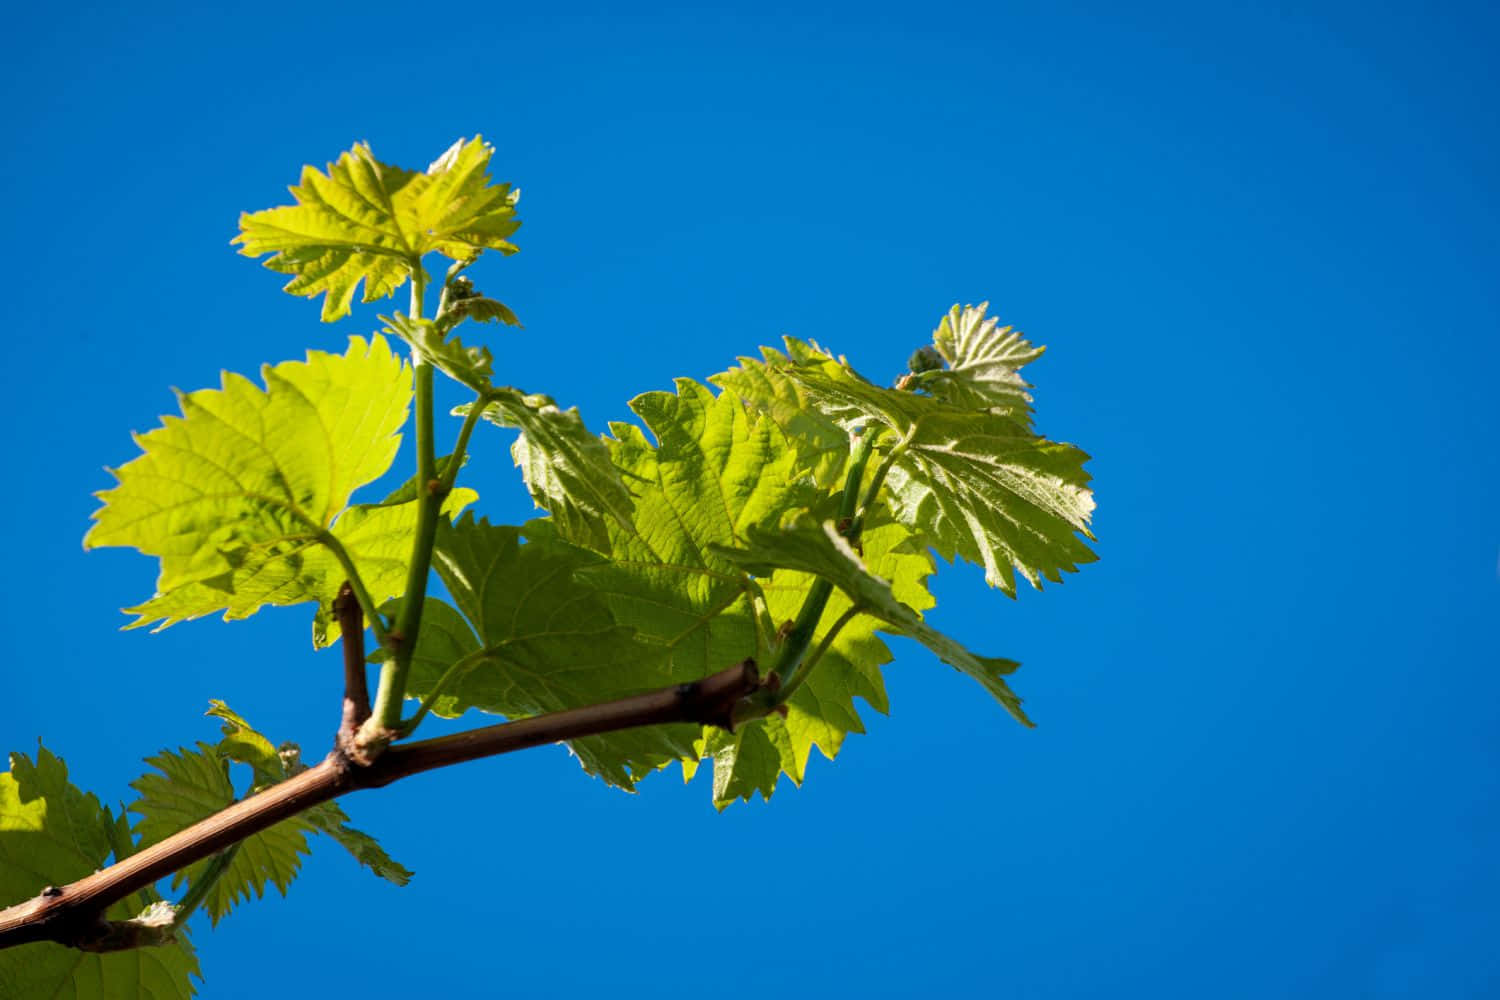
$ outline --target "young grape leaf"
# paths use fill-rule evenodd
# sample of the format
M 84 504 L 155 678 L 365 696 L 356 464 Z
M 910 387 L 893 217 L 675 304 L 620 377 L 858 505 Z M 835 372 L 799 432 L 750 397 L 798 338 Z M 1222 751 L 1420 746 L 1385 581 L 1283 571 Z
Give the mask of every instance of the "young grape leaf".
M 964 408 L 985 409 L 1008 416 L 1029 426 L 1031 411 L 1030 386 L 1019 376 L 1019 369 L 1042 355 L 1044 348 L 1033 346 L 1010 327 L 999 327 L 997 318 L 984 318 L 988 305 L 987 301 L 977 306 L 953 306 L 934 332 L 934 345 L 947 366 L 916 374 L 914 385 L 936 397 Z
M 840 486 L 849 449 L 849 432 L 820 412 L 807 393 L 798 383 L 783 376 L 780 370 L 789 364 L 832 358 L 815 345 L 787 336 L 785 356 L 771 347 L 761 347 L 763 360 L 739 357 L 740 367 L 717 374 L 709 379 L 712 384 L 737 395 L 755 410 L 765 413 L 775 421 L 798 456 L 797 472 L 811 472 L 818 485 L 830 488 Z
M 264 266 L 294 277 L 284 290 L 307 297 L 325 294 L 321 319 L 331 322 L 348 313 L 356 289 L 363 280 L 365 303 L 391 294 L 404 283 L 423 255 L 435 251 L 455 260 L 466 260 L 489 248 L 509 255 L 518 249 L 507 240 L 521 224 L 514 218 L 518 194 L 507 184 L 491 185 L 487 170 L 494 148 L 478 138 L 457 142 L 422 174 L 376 161 L 367 144 L 358 144 L 321 172 L 310 166 L 304 167 L 299 185 L 290 189 L 297 204 L 241 215 L 239 235 L 234 238 L 244 256 L 272 255 Z
M 549 512 L 561 537 L 601 552 L 607 550 L 610 526 L 631 524 L 633 502 L 601 439 L 587 430 L 576 408 L 561 410 L 549 396 L 523 393 L 511 387 L 497 387 L 485 392 L 483 419 L 500 426 L 519 428 L 521 432 L 511 450 L 536 505 Z M 455 414 L 466 415 L 469 407 L 456 408 Z
M 32 897 L 49 885 L 63 886 L 102 867 L 113 849 L 117 859 L 130 851 L 128 832 L 116 848 L 109 832 L 120 823 L 95 796 L 81 792 L 67 780 L 67 769 L 60 759 L 39 746 L 35 764 L 22 754 L 11 754 L 9 772 L 0 775 L 0 907 Z M 188 1000 L 195 995 L 193 978 L 199 975 L 198 963 L 184 929 L 178 929 L 170 943 L 118 952 L 92 953 L 49 942 L 28 944 L 0 951 L 0 997 L 68 997 L 78 1000 Z M 160 899 L 149 889 L 124 899 L 106 911 L 107 920 L 131 920 Z
M 407 343 L 424 359 L 461 384 L 482 395 L 492 389 L 493 359 L 490 350 L 482 346 L 470 348 L 465 346 L 456 335 L 451 336 L 434 321 L 426 319 L 412 319 L 397 311 L 392 317 L 379 317 L 386 324 L 385 331 Z
M 611 561 L 583 571 L 606 592 L 619 619 L 668 651 L 674 677 L 693 680 L 749 655 L 768 656 L 779 624 L 795 617 L 814 580 L 810 575 L 787 572 L 756 586 L 711 546 L 740 544 L 751 526 L 777 517 L 785 508 L 818 499 L 820 491 L 799 480 L 797 456 L 773 421 L 751 417 L 732 393 L 717 395 L 690 380 L 680 380 L 675 393 L 644 394 L 631 404 L 659 442 L 654 447 L 638 427 L 614 424 L 611 453 L 636 495 L 636 518 L 629 530 L 617 525 L 611 532 Z M 891 658 L 888 650 L 873 634 L 869 620 L 856 620 L 835 638 L 822 667 L 791 700 L 786 720 L 774 715 L 727 736 L 712 729 L 700 737 L 700 749 L 715 758 L 715 803 L 721 807 L 750 791 L 771 789 L 782 772 L 800 782 L 813 745 L 832 758 L 847 732 L 863 730 L 853 699 L 860 696 L 882 712 L 887 705 L 878 666 Z M 908 533 L 894 527 L 874 538 L 884 569 L 918 591 L 932 564 L 924 552 L 897 552 L 894 544 Z M 818 639 L 847 605 L 837 596 L 827 609 Z M 687 775 L 696 770 L 696 756 L 683 761 Z
M 150 846 L 224 808 L 236 800 L 227 760 L 218 747 L 200 742 L 195 749 L 164 750 L 146 762 L 158 770 L 145 774 L 131 785 L 142 796 L 129 807 L 141 818 L 135 827 L 142 847 Z M 210 889 L 203 905 L 214 924 L 241 901 L 264 895 L 266 884 L 274 884 L 284 896 L 301 865 L 301 856 L 307 854 L 306 834 L 316 831 L 303 815 L 289 818 L 242 841 L 229 866 Z M 174 890 L 184 882 L 195 883 L 213 859 L 206 859 L 172 875 L 171 884 Z
M 439 660 L 484 648 L 484 660 L 454 680 L 440 706 L 445 714 L 456 714 L 471 707 L 516 718 L 585 705 L 658 688 L 682 679 L 670 672 L 658 647 L 638 641 L 632 629 L 618 625 L 602 597 L 577 574 L 604 561 L 600 555 L 559 540 L 544 529 L 523 545 L 519 528 L 494 526 L 467 515 L 453 526 L 439 525 L 433 564 L 479 640 L 467 634 L 441 610 L 438 634 L 428 639 L 425 616 L 408 693 L 418 698 L 428 694 L 440 674 Z M 690 751 L 696 730 L 688 726 L 656 726 L 574 741 L 571 746 L 585 768 L 612 783 L 630 789 L 643 775 Z
M 306 768 L 297 761 L 289 766 L 288 759 L 295 761 L 297 753 L 292 744 L 280 750 L 222 701 L 212 700 L 208 714 L 221 719 L 223 737 L 218 746 L 219 754 L 250 766 L 254 775 L 254 792 L 273 785 Z M 345 848 L 357 861 L 378 876 L 400 885 L 406 885 L 413 874 L 389 856 L 374 838 L 348 825 L 349 818 L 335 802 L 324 802 L 306 810 L 297 816 Z
M 1014 596 L 1016 570 L 1038 588 L 1043 578 L 1060 582 L 1062 573 L 1097 558 L 1076 534 L 1089 536 L 1088 525 L 1094 505 L 1083 466 L 1089 456 L 1074 447 L 1036 436 L 1021 422 L 1001 413 L 964 408 L 926 394 L 874 385 L 828 354 L 803 354 L 803 359 L 766 367 L 759 376 L 766 385 L 782 378 L 796 384 L 805 404 L 816 409 L 824 421 L 845 428 L 877 424 L 891 429 L 895 456 L 886 482 L 895 514 L 949 560 L 958 555 L 985 567 L 987 581 Z M 777 419 L 786 422 L 791 389 L 781 388 L 774 397 L 756 396 L 751 402 Z M 757 387 L 742 378 L 735 381 L 736 392 L 748 392 Z
M 792 514 L 778 530 L 756 526 L 748 532 L 748 544 L 742 549 L 717 548 L 720 555 L 763 577 L 785 568 L 814 574 L 830 581 L 862 612 L 884 621 L 886 631 L 914 638 L 934 652 L 939 658 L 979 681 L 989 691 L 1023 724 L 1032 725 L 1020 708 L 1020 703 L 1003 678 L 1019 666 L 1014 661 L 978 656 L 924 623 L 919 612 L 896 597 L 889 582 L 873 574 L 831 521 L 820 522 L 805 510 Z
M 318 540 L 356 488 L 380 476 L 394 459 L 411 394 L 410 372 L 378 335 L 368 343 L 355 336 L 344 356 L 310 351 L 305 362 L 288 362 L 264 369 L 265 390 L 238 375 L 225 374 L 222 387 L 181 396 L 182 417 L 164 416 L 163 426 L 135 438 L 144 453 L 113 472 L 119 485 L 97 495 L 104 504 L 84 542 L 86 546 L 131 546 L 162 561 L 156 597 L 131 611 L 140 615 L 131 628 L 160 621 L 163 626 L 223 609 L 226 619 L 247 617 L 264 605 L 331 599 L 345 573 Z
M 470 318 L 479 322 L 498 322 L 520 329 L 524 328 L 516 315 L 509 307 L 494 299 L 478 295 L 456 301 L 451 308 L 455 315 Z

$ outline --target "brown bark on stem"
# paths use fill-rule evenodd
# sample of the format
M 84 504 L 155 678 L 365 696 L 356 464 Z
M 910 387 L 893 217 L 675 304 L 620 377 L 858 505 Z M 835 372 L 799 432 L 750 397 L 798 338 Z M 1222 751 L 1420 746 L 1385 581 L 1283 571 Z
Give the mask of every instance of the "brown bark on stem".
M 336 739 L 336 748 L 356 764 L 368 765 L 374 757 L 357 744 L 356 735 L 371 713 L 365 659 L 363 613 L 349 583 L 345 581 L 331 605 L 340 629 L 344 671 L 344 693 L 341 720 Z
M 79 948 L 95 947 L 112 926 L 101 917 L 107 907 L 132 893 L 310 807 L 359 789 L 380 787 L 421 772 L 555 742 L 654 724 L 688 722 L 729 728 L 735 704 L 759 688 L 759 679 L 753 660 L 748 660 L 701 680 L 604 703 L 547 714 L 414 743 L 393 745 L 369 765 L 357 765 L 337 748 L 318 765 L 243 800 L 103 870 L 0 911 L 0 949 L 37 941 L 53 941 Z

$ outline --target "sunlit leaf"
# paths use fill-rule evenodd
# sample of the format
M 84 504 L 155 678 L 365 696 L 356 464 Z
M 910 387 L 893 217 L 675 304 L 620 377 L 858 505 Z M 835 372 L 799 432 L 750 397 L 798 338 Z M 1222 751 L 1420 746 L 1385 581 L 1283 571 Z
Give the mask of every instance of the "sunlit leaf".
M 356 336 L 344 356 L 311 351 L 306 362 L 288 362 L 264 369 L 265 390 L 237 375 L 225 374 L 222 387 L 181 396 L 182 417 L 164 416 L 163 426 L 136 437 L 143 453 L 114 472 L 119 485 L 97 495 L 103 503 L 85 546 L 130 546 L 161 559 L 156 597 L 131 611 L 140 615 L 134 627 L 160 621 L 164 625 L 222 610 L 229 619 L 246 617 L 265 605 L 331 599 L 345 574 L 319 540 L 356 488 L 382 475 L 394 458 L 411 393 L 410 373 L 380 336 L 367 343 Z
M 66 767 L 60 759 L 39 746 L 35 763 L 22 754 L 11 754 L 9 772 L 0 775 L 0 907 L 35 896 L 48 885 L 63 886 L 104 866 L 110 854 L 129 856 L 129 832 L 116 830 L 122 823 L 91 794 L 85 794 L 68 782 Z M 179 929 L 171 943 L 103 954 L 87 952 L 49 942 L 28 944 L 0 951 L 0 996 L 17 998 L 66 997 L 75 1000 L 187 1000 L 196 994 L 193 981 L 200 970 L 185 931 Z M 161 899 L 151 890 L 135 893 L 108 909 L 107 919 L 130 920 Z
M 358 144 L 321 172 L 304 166 L 300 183 L 290 190 L 297 204 L 241 215 L 238 243 L 242 254 L 253 257 L 271 254 L 266 267 L 293 276 L 285 291 L 309 297 L 325 294 L 321 318 L 328 322 L 347 314 L 357 288 L 363 280 L 365 303 L 391 294 L 405 282 L 424 254 L 434 252 L 463 261 L 488 248 L 508 255 L 517 249 L 508 239 L 520 225 L 515 216 L 516 195 L 507 184 L 491 185 L 487 170 L 494 148 L 479 137 L 456 143 L 423 174 L 376 161 L 367 144 Z
M 1020 707 L 1020 703 L 1003 678 L 1019 666 L 1014 661 L 978 656 L 926 624 L 918 611 L 896 597 L 889 582 L 873 574 L 832 522 L 820 522 L 803 510 L 790 518 L 779 528 L 754 527 L 749 533 L 748 544 L 742 549 L 719 548 L 720 554 L 758 575 L 768 576 L 779 570 L 789 569 L 821 576 L 837 586 L 859 611 L 881 619 L 887 632 L 912 637 L 933 651 L 939 658 L 979 681 L 989 691 L 1021 722 L 1031 725 Z
M 536 505 L 550 514 L 559 534 L 570 541 L 601 551 L 607 549 L 610 526 L 631 523 L 632 499 L 603 442 L 586 428 L 576 408 L 561 410 L 549 396 L 525 393 L 513 388 L 500 386 L 486 393 L 483 419 L 501 426 L 518 428 L 521 432 L 510 450 Z M 466 415 L 467 405 L 454 412 Z
M 451 527 L 441 526 L 433 564 L 474 632 L 468 635 L 439 604 L 428 603 L 427 611 L 437 610 L 438 633 L 428 639 L 425 616 L 409 693 L 418 697 L 428 694 L 445 665 L 442 660 L 483 648 L 485 657 L 453 681 L 439 707 L 450 716 L 471 707 L 516 718 L 585 705 L 655 689 L 676 681 L 658 647 L 638 640 L 633 630 L 618 624 L 602 596 L 578 574 L 604 561 L 600 555 L 556 539 L 544 531 L 523 544 L 519 528 L 494 526 L 466 516 Z M 573 749 L 586 769 L 621 787 L 632 787 L 641 776 L 688 752 L 696 730 L 687 726 L 657 726 L 573 741 Z

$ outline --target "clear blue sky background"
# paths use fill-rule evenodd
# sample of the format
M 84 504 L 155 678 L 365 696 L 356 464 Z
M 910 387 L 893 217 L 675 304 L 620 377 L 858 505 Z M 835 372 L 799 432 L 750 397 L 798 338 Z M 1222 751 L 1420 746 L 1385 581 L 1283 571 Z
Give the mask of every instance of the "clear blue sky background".
M 1100 561 L 1062 586 L 1005 600 L 969 566 L 942 570 L 934 620 L 977 648 L 1024 661 L 1016 683 L 1041 728 L 1024 732 L 970 683 L 907 643 L 887 673 L 894 711 L 776 800 L 714 813 L 706 785 L 659 776 L 632 798 L 587 779 L 558 747 L 485 762 L 348 799 L 348 809 L 419 875 L 404 891 L 372 879 L 334 851 L 315 855 L 296 887 L 197 934 L 210 998 L 322 996 L 351 981 L 429 997 L 722 996 L 1182 997 L 1481 997 L 1500 993 L 1497 743 L 1500 719 L 1497 341 L 1497 21 L 1484 5 L 1027 5 L 605 10 L 363 3 L 12 10 L 0 75 L 7 112 L 0 173 L 10 349 L 4 368 L 7 653 L 0 744 L 29 753 L 42 736 L 80 783 L 117 802 L 146 754 L 217 732 L 201 710 L 221 696 L 271 733 L 321 753 L 336 722 L 338 654 L 309 651 L 305 609 L 128 634 L 116 609 L 150 595 L 155 566 L 130 551 L 81 552 L 92 492 L 184 390 L 373 328 L 373 309 L 334 328 L 228 245 L 238 212 L 281 203 L 302 162 L 324 163 L 361 138 L 391 161 L 422 166 L 457 137 L 482 132 L 498 144 L 498 174 L 524 187 L 520 256 L 479 269 L 480 284 L 517 308 L 528 330 L 493 337 L 506 376 L 579 407 L 596 428 L 675 375 L 706 376 L 786 332 L 821 340 L 878 380 L 892 377 L 950 303 L 982 301 L 1052 350 L 1033 370 L 1041 428 L 1094 454 Z M 530 511 L 496 432 L 473 467 L 490 515 L 519 521 Z M 357 925 L 363 968 L 345 974 L 329 945 Z

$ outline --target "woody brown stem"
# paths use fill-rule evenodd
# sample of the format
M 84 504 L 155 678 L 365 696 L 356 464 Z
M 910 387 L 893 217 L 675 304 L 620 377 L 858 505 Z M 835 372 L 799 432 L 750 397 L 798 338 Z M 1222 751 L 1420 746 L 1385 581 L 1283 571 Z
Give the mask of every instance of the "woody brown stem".
M 314 767 L 248 797 L 195 824 L 100 871 L 60 888 L 48 888 L 36 897 L 0 911 L 0 949 L 38 941 L 52 941 L 78 948 L 97 947 L 114 926 L 101 918 L 106 908 L 124 897 L 302 811 L 355 790 L 380 787 L 421 772 L 555 742 L 654 724 L 685 722 L 729 727 L 735 705 L 760 687 L 755 662 L 748 660 L 701 680 L 599 704 L 556 712 L 414 743 L 393 745 L 369 765 L 359 766 L 337 749 Z
M 350 584 L 346 580 L 331 605 L 340 629 L 344 671 L 344 691 L 341 720 L 336 739 L 337 748 L 357 763 L 368 764 L 371 760 L 357 744 L 355 737 L 359 729 L 371 714 L 365 659 L 363 613 Z

